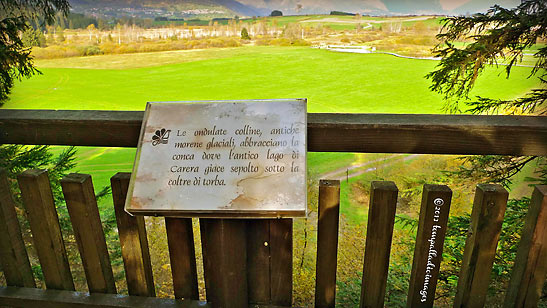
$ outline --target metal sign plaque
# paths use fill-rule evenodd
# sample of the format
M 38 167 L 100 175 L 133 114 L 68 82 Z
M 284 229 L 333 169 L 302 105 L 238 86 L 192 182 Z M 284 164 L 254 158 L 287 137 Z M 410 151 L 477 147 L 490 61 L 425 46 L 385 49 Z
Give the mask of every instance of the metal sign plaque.
M 256 217 L 260 218 L 305 216 L 307 212 L 306 165 L 306 135 L 307 127 L 306 99 L 286 100 L 225 101 L 209 102 L 153 102 L 147 104 L 140 135 L 135 162 L 125 206 L 127 212 L 132 214 L 189 217 Z

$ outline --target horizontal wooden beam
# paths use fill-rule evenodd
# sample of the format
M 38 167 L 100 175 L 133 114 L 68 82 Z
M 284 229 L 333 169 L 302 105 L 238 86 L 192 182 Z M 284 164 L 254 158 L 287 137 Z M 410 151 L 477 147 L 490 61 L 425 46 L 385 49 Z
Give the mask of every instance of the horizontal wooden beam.
M 0 109 L 0 144 L 56 145 L 96 146 L 115 147 L 136 147 L 144 112 L 140 111 L 113 111 L 61 110 L 18 110 Z
M 309 113 L 308 118 L 308 150 L 314 152 L 408 153 L 429 154 L 481 154 L 504 155 L 547 155 L 547 117 L 528 116 L 449 115 L 395 114 L 355 114 Z M 35 144 L 120 147 L 136 147 L 143 116 L 143 111 L 48 110 L 20 110 L 0 109 L 0 144 Z
M 57 308 L 70 308 L 74 307 L 85 308 L 93 308 L 97 307 L 106 308 L 135 308 L 144 307 L 167 308 L 187 308 L 210 307 L 212 306 L 204 302 L 189 300 L 179 300 L 149 297 L 127 296 L 116 294 L 102 294 L 98 293 L 92 294 L 71 291 L 47 290 L 32 288 L 4 287 L 0 287 L 0 302 L 3 306 L 24 307 Z

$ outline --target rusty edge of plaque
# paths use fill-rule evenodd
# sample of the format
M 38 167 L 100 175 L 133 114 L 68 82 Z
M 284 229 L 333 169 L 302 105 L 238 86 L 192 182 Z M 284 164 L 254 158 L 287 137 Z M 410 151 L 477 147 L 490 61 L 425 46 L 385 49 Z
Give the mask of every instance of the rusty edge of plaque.
M 304 197 L 305 201 L 304 210 L 286 211 L 256 210 L 205 210 L 201 211 L 197 210 L 144 210 L 130 209 L 130 206 L 133 193 L 136 175 L 140 158 L 142 143 L 144 137 L 145 129 L 149 116 L 150 109 L 148 107 L 150 103 L 166 103 L 189 104 L 224 103 L 237 103 L 270 102 L 303 101 L 306 105 L 307 110 L 307 98 L 298 98 L 296 99 L 263 99 L 241 100 L 211 100 L 189 101 L 173 101 L 147 102 L 140 131 L 137 149 L 134 162 L 124 208 L 125 212 L 132 216 L 192 217 L 201 218 L 238 218 L 242 219 L 251 218 L 261 219 L 282 218 L 306 218 L 308 214 L 308 203 L 307 192 Z M 304 118 L 305 150 L 307 152 L 308 136 L 307 133 L 307 111 Z M 304 181 L 307 186 L 307 153 L 304 162 Z

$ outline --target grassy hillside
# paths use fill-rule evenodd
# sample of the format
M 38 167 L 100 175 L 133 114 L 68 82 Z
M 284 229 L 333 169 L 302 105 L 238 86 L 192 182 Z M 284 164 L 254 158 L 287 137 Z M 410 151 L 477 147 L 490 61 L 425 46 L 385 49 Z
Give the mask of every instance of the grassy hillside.
M 148 64 L 137 55 L 123 68 L 116 65 L 117 59 L 122 60 L 124 55 L 108 56 L 115 69 L 42 68 L 43 75 L 37 76 L 16 85 L 9 100 L 3 108 L 74 109 L 143 110 L 147 101 L 208 100 L 232 99 L 287 98 L 309 98 L 308 112 L 416 113 L 441 113 L 442 98 L 428 89 L 430 83 L 422 77 L 433 69 L 437 62 L 425 60 L 402 59 L 387 55 L 375 54 L 345 54 L 307 48 L 261 47 L 249 47 L 243 52 L 233 49 L 217 50 L 210 54 L 210 58 L 181 63 L 144 67 Z M 477 85 L 475 93 L 490 97 L 511 98 L 521 94 L 536 84 L 536 80 L 524 78 L 529 74 L 529 68 L 515 68 L 511 79 L 500 78 L 504 68 L 488 70 Z M 69 67 L 78 67 L 78 62 L 94 61 L 102 63 L 102 56 L 86 58 L 63 59 L 60 64 Z M 178 55 L 184 62 L 184 53 Z

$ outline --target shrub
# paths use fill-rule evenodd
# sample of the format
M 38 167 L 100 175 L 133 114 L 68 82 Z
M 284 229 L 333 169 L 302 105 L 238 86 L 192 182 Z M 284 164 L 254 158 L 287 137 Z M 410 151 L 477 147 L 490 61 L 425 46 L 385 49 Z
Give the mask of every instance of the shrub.
M 354 16 L 357 14 L 345 12 L 339 11 L 332 11 L 331 10 L 330 15 L 334 15 L 349 16 Z
M 33 28 L 28 28 L 27 30 L 22 33 L 22 37 L 21 38 L 23 43 L 25 47 L 46 47 L 46 38 L 42 32 L 38 29 L 34 30 Z
M 79 45 L 74 42 L 71 44 L 55 45 L 45 48 L 41 48 L 33 47 L 32 54 L 35 58 L 40 59 L 59 58 L 77 56 L 85 56 L 105 54 L 120 54 L 142 52 L 154 52 L 174 50 L 181 50 L 217 47 L 217 48 L 234 47 L 242 46 L 240 38 L 228 37 L 217 37 L 215 38 L 191 39 L 179 39 L 175 40 L 167 39 L 160 41 L 149 41 L 118 44 L 107 39 L 103 40 L 100 44 L 85 44 Z M 289 41 L 287 45 L 292 44 Z
M 86 46 L 82 46 L 80 47 L 81 51 L 81 54 L 84 56 L 98 55 L 103 53 L 99 47 L 95 45 L 90 45 Z
M 68 47 L 58 46 L 51 46 L 44 48 L 32 48 L 32 54 L 35 58 L 40 59 L 47 59 L 58 58 L 69 57 L 82 56 L 83 54 L 75 47 L 66 46 Z
M 242 28 L 241 33 L 241 39 L 245 40 L 249 40 L 251 39 L 246 28 L 244 28 L 246 27 Z
M 272 38 L 270 38 L 265 38 L 255 41 L 255 45 L 262 46 L 309 46 L 312 44 L 306 40 L 300 39 L 278 38 L 270 39 Z
M 113 43 L 114 42 L 105 42 L 100 45 L 100 48 L 104 54 L 110 54 L 115 53 L 115 51 L 118 45 Z
M 294 39 L 296 40 L 291 40 L 290 44 L 293 46 L 310 46 L 311 44 L 310 42 L 303 39 Z

